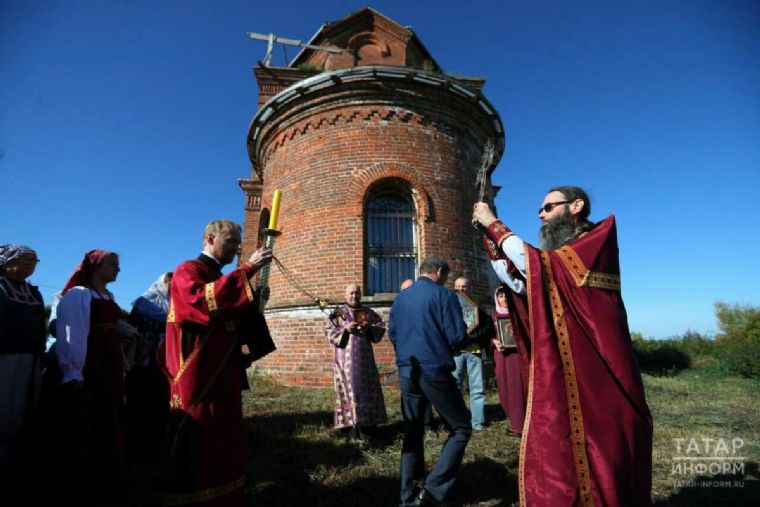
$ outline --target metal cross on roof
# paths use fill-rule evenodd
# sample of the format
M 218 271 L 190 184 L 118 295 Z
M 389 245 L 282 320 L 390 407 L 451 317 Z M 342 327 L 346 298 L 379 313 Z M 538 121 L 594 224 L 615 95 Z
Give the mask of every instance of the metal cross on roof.
M 291 45 L 314 50 L 327 52 L 331 54 L 342 54 L 344 50 L 313 45 L 304 43 L 300 40 L 290 39 L 276 36 L 272 33 L 268 34 L 263 34 L 252 32 L 247 32 L 247 35 L 250 39 L 266 41 L 268 42 L 267 51 L 263 61 L 263 66 L 270 67 L 273 45 L 276 43 L 287 45 Z

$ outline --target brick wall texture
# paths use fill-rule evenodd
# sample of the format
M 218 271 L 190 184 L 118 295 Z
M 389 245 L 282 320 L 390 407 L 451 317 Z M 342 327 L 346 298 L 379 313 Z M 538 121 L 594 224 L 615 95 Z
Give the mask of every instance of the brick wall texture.
M 376 189 L 389 186 L 409 191 L 415 204 L 419 259 L 435 253 L 450 262 L 453 276 L 467 271 L 471 279 L 474 298 L 489 303 L 489 269 L 478 235 L 470 223 L 471 205 L 477 200 L 476 178 L 484 136 L 481 118 L 448 96 L 430 93 L 413 101 L 381 96 L 360 89 L 298 105 L 283 121 L 272 123 L 259 150 L 264 175 L 261 207 L 268 211 L 274 189 L 283 191 L 279 227 L 283 234 L 276 240 L 275 254 L 303 288 L 332 302 L 341 302 L 346 284 L 355 283 L 365 286 L 365 205 Z M 308 312 L 300 309 L 312 301 L 298 290 L 273 266 L 269 280 L 272 293 L 267 316 L 279 350 L 259 363 L 257 368 L 287 383 L 303 385 L 328 385 L 333 381 L 330 368 L 331 347 L 323 335 L 324 315 L 317 311 Z M 257 245 L 259 218 L 254 210 L 247 214 L 245 256 Z M 393 353 L 387 341 L 377 346 L 377 362 L 382 370 L 393 369 Z M 374 296 L 368 303 L 385 316 L 392 297 Z

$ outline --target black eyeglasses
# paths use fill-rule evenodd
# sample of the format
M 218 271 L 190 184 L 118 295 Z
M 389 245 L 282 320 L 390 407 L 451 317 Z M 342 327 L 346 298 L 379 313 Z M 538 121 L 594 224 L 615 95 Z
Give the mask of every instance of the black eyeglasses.
M 564 201 L 560 201 L 552 203 L 548 203 L 539 208 L 538 213 L 540 214 L 542 211 L 546 213 L 550 213 L 556 206 L 563 204 L 567 204 L 571 202 L 566 200 Z

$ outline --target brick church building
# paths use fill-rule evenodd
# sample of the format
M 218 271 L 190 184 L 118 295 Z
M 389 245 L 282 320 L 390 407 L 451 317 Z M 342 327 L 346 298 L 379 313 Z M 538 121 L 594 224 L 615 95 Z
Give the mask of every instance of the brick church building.
M 471 208 L 478 196 L 476 181 L 486 140 L 494 141 L 495 151 L 489 175 L 504 151 L 504 133 L 501 118 L 481 92 L 485 80 L 447 76 L 413 31 L 368 7 L 321 27 L 308 44 L 340 50 L 340 54 L 305 48 L 285 67 L 258 65 L 253 69 L 259 89 L 258 109 L 248 130 L 247 145 L 252 167 L 250 178 L 238 182 L 246 195 L 243 259 L 262 243 L 274 189 L 282 190 L 278 230 L 282 231 L 273 251 L 300 287 L 332 303 L 327 310 L 342 302 L 346 284 L 359 283 L 364 290 L 363 302 L 386 318 L 401 281 L 414 277 L 421 259 L 435 253 L 445 258 L 453 268 L 448 284 L 463 272 L 470 276 L 473 296 L 480 303 L 492 304 L 493 275 L 478 233 L 470 223 Z M 278 350 L 256 364 L 259 370 L 286 384 L 321 387 L 332 386 L 332 347 L 324 335 L 326 314 L 272 264 L 269 282 L 272 295 L 265 313 Z M 392 374 L 396 369 L 392 346 L 385 337 L 374 349 L 381 376 Z

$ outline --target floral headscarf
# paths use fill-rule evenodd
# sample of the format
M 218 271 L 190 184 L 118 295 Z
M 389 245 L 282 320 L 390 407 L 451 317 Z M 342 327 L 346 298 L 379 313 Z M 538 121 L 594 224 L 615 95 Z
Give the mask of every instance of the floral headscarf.
M 10 262 L 25 255 L 30 254 L 37 256 L 36 251 L 25 245 L 7 244 L 0 246 L 0 268 L 3 268 Z

